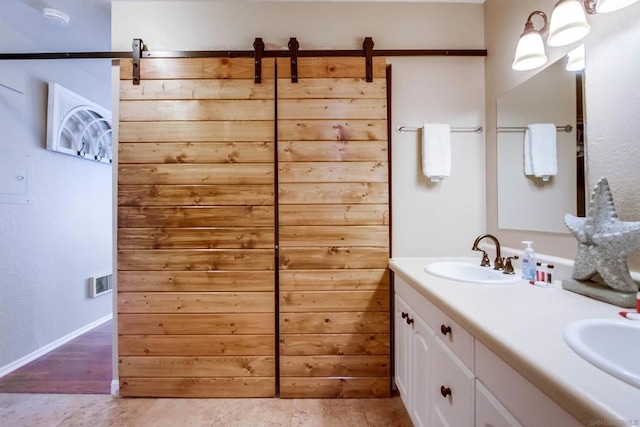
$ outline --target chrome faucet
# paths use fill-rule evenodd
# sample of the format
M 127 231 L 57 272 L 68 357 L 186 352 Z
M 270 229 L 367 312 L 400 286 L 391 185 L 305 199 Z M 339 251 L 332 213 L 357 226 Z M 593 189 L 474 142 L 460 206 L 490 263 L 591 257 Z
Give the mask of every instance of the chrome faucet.
M 471 249 L 475 251 L 481 251 L 483 254 L 483 258 L 481 262 L 481 266 L 490 266 L 490 262 L 486 252 L 478 247 L 478 243 L 485 238 L 491 239 L 494 243 L 496 247 L 496 257 L 494 261 L 494 270 L 504 270 L 504 260 L 501 254 L 501 249 L 500 244 L 497 238 L 490 234 L 482 234 L 476 238 Z

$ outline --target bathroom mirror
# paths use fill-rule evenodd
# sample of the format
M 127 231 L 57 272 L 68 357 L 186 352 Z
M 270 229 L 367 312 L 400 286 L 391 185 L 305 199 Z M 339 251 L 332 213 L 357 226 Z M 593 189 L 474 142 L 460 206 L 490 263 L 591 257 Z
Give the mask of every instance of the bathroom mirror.
M 582 75 L 565 70 L 566 61 L 564 57 L 499 98 L 497 104 L 498 225 L 499 229 L 508 229 L 560 233 L 570 233 L 562 221 L 566 213 L 584 217 L 584 185 L 582 93 Z M 547 181 L 524 174 L 524 132 L 527 126 L 534 123 L 551 123 L 556 124 L 558 173 Z

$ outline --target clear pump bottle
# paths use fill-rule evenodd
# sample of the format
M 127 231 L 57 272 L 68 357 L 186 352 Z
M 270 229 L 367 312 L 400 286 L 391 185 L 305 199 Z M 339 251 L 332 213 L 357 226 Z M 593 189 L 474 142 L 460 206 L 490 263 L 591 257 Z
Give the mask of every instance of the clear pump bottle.
M 534 243 L 531 241 L 523 241 L 520 243 L 526 244 L 527 246 L 524 251 L 523 255 L 522 264 L 522 275 L 523 279 L 528 280 L 536 280 L 536 264 L 535 255 L 532 247 L 530 246 Z

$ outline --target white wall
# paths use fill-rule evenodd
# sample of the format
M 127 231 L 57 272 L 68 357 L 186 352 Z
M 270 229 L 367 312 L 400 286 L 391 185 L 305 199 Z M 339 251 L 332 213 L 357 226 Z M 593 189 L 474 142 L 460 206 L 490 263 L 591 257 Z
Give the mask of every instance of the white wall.
M 82 71 L 77 61 L 0 61 L 0 81 L 22 91 L 24 95 L 0 87 L 0 154 L 29 155 L 33 160 L 34 187 L 31 193 L 32 204 L 0 204 L 0 369 L 5 366 L 86 325 L 111 313 L 112 305 L 110 295 L 94 299 L 88 298 L 88 280 L 90 276 L 111 273 L 111 201 L 111 167 L 46 150 L 47 82 L 54 81 L 108 108 L 111 104 L 109 81 L 99 81 Z M 0 22 L 0 49 L 5 52 L 20 52 L 35 48 L 28 39 Z M 108 73 L 111 61 L 103 61 Z
M 297 37 L 301 49 L 325 48 L 344 49 L 361 49 L 364 36 L 372 36 L 377 49 L 410 48 L 430 48 L 483 49 L 483 7 L 478 4 L 401 3 L 397 4 L 370 3 L 210 2 L 164 2 L 122 1 L 113 3 L 112 14 L 113 50 L 130 50 L 132 38 L 142 38 L 150 50 L 251 49 L 254 37 L 262 37 L 269 49 L 285 47 L 290 37 Z M 484 231 L 484 135 L 454 134 L 452 138 L 453 152 L 452 176 L 436 186 L 431 184 L 419 172 L 419 145 L 417 133 L 393 133 L 393 189 L 393 252 L 395 256 L 429 256 L 467 253 L 475 236 Z M 393 65 L 393 126 L 419 126 L 425 121 L 449 123 L 453 126 L 471 127 L 484 125 L 484 58 L 435 58 L 391 58 L 387 61 Z
M 640 124 L 638 117 L 640 98 L 638 79 L 640 72 L 640 59 L 637 54 L 640 43 L 640 2 L 618 12 L 594 15 L 588 17 L 592 29 L 585 41 L 587 56 L 585 74 L 587 174 L 587 188 L 592 188 L 599 176 L 607 176 L 611 185 L 614 199 L 620 218 L 627 221 L 639 221 L 640 191 L 638 170 Z M 498 235 L 506 246 L 520 247 L 520 240 L 535 240 L 537 252 L 573 259 L 576 253 L 577 242 L 573 236 L 550 233 L 499 230 L 497 224 L 496 135 L 496 99 L 542 69 L 520 72 L 511 69 L 515 47 L 528 15 L 535 10 L 541 10 L 550 15 L 557 0 L 485 0 L 486 45 L 489 52 L 486 65 L 487 161 L 487 228 Z M 555 48 L 546 47 L 550 64 L 570 51 L 574 45 Z M 630 267 L 635 271 L 640 270 L 640 256 L 637 250 L 630 258 Z

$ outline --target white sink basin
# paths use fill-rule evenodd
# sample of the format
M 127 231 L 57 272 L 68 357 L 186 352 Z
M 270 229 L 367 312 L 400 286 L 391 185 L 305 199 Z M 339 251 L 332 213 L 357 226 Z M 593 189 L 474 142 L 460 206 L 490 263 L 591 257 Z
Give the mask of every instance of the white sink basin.
M 588 319 L 571 323 L 565 327 L 563 337 L 568 346 L 584 359 L 601 369 L 635 387 L 640 388 L 640 321 L 605 319 Z
M 476 265 L 463 262 L 444 262 L 429 263 L 425 268 L 426 272 L 436 276 L 457 281 L 484 284 L 504 284 L 515 283 L 521 281 L 521 277 L 517 274 L 510 275 L 494 269 L 490 267 L 483 267 Z

